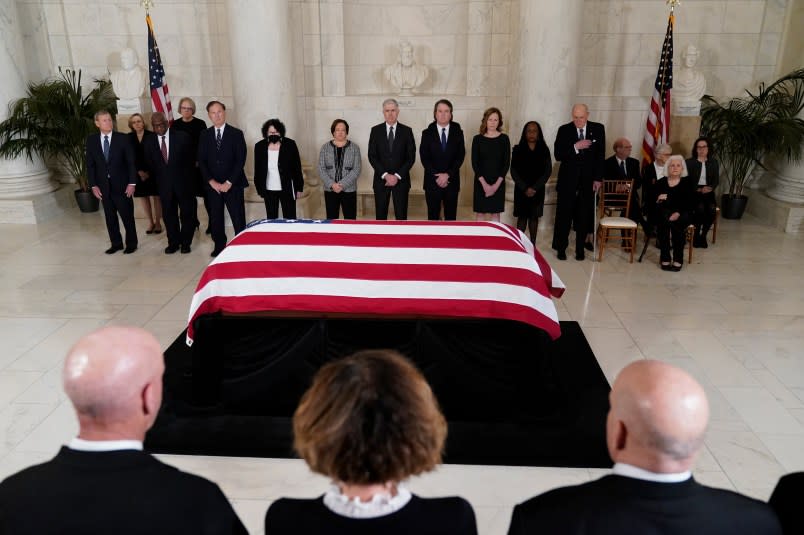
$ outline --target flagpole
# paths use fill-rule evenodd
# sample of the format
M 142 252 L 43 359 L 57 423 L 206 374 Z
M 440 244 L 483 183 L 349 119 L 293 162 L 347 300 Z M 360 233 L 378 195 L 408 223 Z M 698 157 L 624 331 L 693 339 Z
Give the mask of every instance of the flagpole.
M 154 7 L 154 3 L 153 0 L 140 0 L 140 5 L 145 9 L 146 13 L 146 15 L 149 15 L 150 8 Z

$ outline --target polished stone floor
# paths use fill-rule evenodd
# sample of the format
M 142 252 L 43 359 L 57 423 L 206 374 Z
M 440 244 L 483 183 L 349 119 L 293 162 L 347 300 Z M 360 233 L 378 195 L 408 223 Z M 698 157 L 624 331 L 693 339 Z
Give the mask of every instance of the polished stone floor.
M 541 228 L 539 245 L 568 287 L 566 294 L 557 304 L 561 318 L 579 321 L 609 380 L 628 362 L 644 358 L 662 359 L 688 369 L 706 387 L 712 407 L 712 423 L 695 474 L 703 483 L 736 490 L 766 500 L 780 475 L 804 468 L 804 267 L 804 236 L 786 235 L 748 216 L 741 221 L 721 221 L 718 243 L 706 250 L 697 250 L 694 262 L 677 274 L 659 271 L 657 250 L 651 247 L 644 263 L 629 264 L 623 253 L 614 251 L 600 263 L 574 261 L 558 262 L 549 247 L 550 228 Z M 69 209 L 64 215 L 37 226 L 0 225 L 0 376 L 0 478 L 48 458 L 77 432 L 76 420 L 60 386 L 60 364 L 68 345 L 90 330 L 106 324 L 136 324 L 153 332 L 166 348 L 184 327 L 191 295 L 213 247 L 210 238 L 202 235 L 189 255 L 164 256 L 165 235 L 147 236 L 140 220 L 140 249 L 132 255 L 103 255 L 107 241 L 101 213 L 81 215 Z M 604 470 L 447 465 L 410 483 L 414 491 L 426 496 L 461 494 L 470 500 L 475 509 L 481 534 L 505 534 L 513 504 L 556 486 L 582 482 L 599 476 Z M 301 461 L 263 459 L 162 456 L 163 460 L 218 482 L 252 533 L 262 533 L 262 518 L 270 501 L 280 496 L 317 496 L 328 482 L 310 473 Z

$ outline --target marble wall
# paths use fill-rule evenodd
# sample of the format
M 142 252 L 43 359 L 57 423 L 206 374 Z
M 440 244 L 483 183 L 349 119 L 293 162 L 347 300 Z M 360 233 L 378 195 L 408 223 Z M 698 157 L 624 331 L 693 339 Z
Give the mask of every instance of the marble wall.
M 329 139 L 329 125 L 334 117 L 345 117 L 351 124 L 351 138 L 365 148 L 370 126 L 381 121 L 380 103 L 393 89 L 382 75 L 383 68 L 396 60 L 398 40 L 405 37 L 414 45 L 416 61 L 428 65 L 430 75 L 414 97 L 404 98 L 400 119 L 420 132 L 432 118 L 432 101 L 445 95 L 456 104 L 455 116 L 469 136 L 476 130 L 484 107 L 496 104 L 507 114 L 516 101 L 512 88 L 551 83 L 550 71 L 536 80 L 518 81 L 517 48 L 520 8 L 517 0 L 290 0 L 288 27 L 277 28 L 265 20 L 265 31 L 284 31 L 292 44 L 298 127 L 288 133 L 300 143 L 305 161 L 315 163 L 320 145 Z M 627 134 L 636 143 L 641 137 L 667 18 L 664 0 L 584 0 L 581 45 L 576 98 L 589 103 L 593 119 L 606 123 L 610 137 Z M 102 76 L 119 64 L 119 49 L 132 46 L 145 64 L 146 32 L 143 9 L 136 0 L 16 0 L 24 36 L 28 76 L 37 81 L 60 66 L 80 66 L 89 76 Z M 685 0 L 676 12 L 676 57 L 689 42 L 697 45 L 702 53 L 699 63 L 707 78 L 709 92 L 720 96 L 736 95 L 759 80 L 775 77 L 788 0 Z M 200 106 L 212 97 L 234 105 L 230 42 L 249 37 L 231 35 L 226 0 L 158 0 L 151 11 L 172 95 L 193 97 Z M 522 121 L 517 117 L 506 117 L 516 139 Z M 361 178 L 361 188 L 371 187 L 368 167 Z M 255 69 L 271 69 L 254 57 Z M 229 117 L 237 124 L 237 108 L 232 106 Z M 534 50 L 533 61 L 547 61 Z

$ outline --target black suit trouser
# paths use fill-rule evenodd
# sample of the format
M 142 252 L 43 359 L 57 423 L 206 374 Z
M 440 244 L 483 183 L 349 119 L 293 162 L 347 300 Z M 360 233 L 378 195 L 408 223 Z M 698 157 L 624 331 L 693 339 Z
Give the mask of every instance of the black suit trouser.
M 357 220 L 357 192 L 347 192 L 343 191 L 339 193 L 332 191 L 325 191 L 324 196 L 327 219 L 338 219 L 341 209 L 343 213 L 343 219 L 352 220 Z
M 191 245 L 196 224 L 197 208 L 196 199 L 192 192 L 181 194 L 174 190 L 160 193 L 160 198 L 162 205 L 163 218 L 169 245 L 171 247 Z
M 453 188 L 444 188 L 436 187 L 436 189 L 429 189 L 425 190 L 425 198 L 427 206 L 428 220 L 438 221 L 441 217 L 441 207 L 443 203 L 445 221 L 453 221 L 457 219 L 457 207 L 459 191 Z
M 296 219 L 296 206 L 295 199 L 290 198 L 281 191 L 267 190 L 263 198 L 266 209 L 266 219 L 279 219 L 279 207 L 281 203 L 283 219 Z
M 374 189 L 375 204 L 376 220 L 388 220 L 388 213 L 389 201 L 392 197 L 395 217 L 396 220 L 407 220 L 408 200 L 408 196 L 409 190 L 401 188 L 399 184 L 393 187 L 385 187 L 380 190 Z
M 219 193 L 209 187 L 207 193 L 207 198 L 209 201 L 211 234 L 215 245 L 215 250 L 222 250 L 225 246 L 227 242 L 224 223 L 224 206 L 228 211 L 234 227 L 235 235 L 245 229 L 245 216 L 244 193 L 243 187 L 233 186 L 227 193 Z
M 713 222 L 716 215 L 716 208 L 717 206 L 714 192 L 703 193 L 696 191 L 694 198 L 694 223 L 696 226 L 696 231 L 701 234 L 706 235 Z
M 133 199 L 123 194 L 114 194 L 108 193 L 102 196 L 102 203 L 104 210 L 106 225 L 112 247 L 123 247 L 123 239 L 121 235 L 118 219 L 118 214 L 122 221 L 126 234 L 125 245 L 129 247 L 138 245 L 138 241 L 134 216 L 134 210 Z
M 552 247 L 558 251 L 565 251 L 568 245 L 570 228 L 574 226 L 576 242 L 576 253 L 583 252 L 586 234 L 592 231 L 594 215 L 594 194 L 590 185 L 586 185 L 582 183 L 574 191 L 559 190 L 558 194 Z
M 672 261 L 683 264 L 684 248 L 686 241 L 686 230 L 690 223 L 689 217 L 683 213 L 676 221 L 669 221 L 670 213 L 660 208 L 657 211 L 657 216 L 656 227 L 660 250 L 660 258 L 662 262 L 669 262 L 671 259 L 671 247 L 672 249 Z

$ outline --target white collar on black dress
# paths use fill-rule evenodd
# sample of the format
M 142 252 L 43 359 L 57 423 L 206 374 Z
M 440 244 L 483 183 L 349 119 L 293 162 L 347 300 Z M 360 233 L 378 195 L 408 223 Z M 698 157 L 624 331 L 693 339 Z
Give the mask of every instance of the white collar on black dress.
M 338 485 L 333 484 L 323 497 L 323 501 L 326 507 L 336 514 L 350 518 L 360 519 L 375 518 L 388 515 L 402 509 L 412 499 L 412 493 L 404 486 L 397 484 L 397 495 L 392 497 L 389 493 L 375 494 L 369 502 L 362 502 L 358 497 L 350 498 L 342 494 Z

